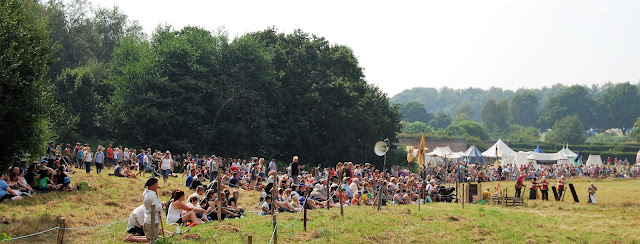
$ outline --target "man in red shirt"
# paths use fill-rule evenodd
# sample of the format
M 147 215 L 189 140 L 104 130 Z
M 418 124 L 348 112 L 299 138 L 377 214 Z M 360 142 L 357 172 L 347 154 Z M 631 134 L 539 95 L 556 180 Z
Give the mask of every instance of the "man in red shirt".
M 515 185 L 515 197 L 521 197 L 521 190 L 523 185 L 523 181 L 524 175 L 522 175 L 518 177 Z
M 561 199 L 562 195 L 564 191 L 564 185 L 565 181 L 564 183 L 565 176 L 563 174 L 558 181 L 557 187 L 558 189 L 558 199 Z
M 114 152 L 112 148 L 112 145 L 110 144 L 107 150 L 107 168 L 109 168 L 110 169 L 113 163 L 114 159 Z
M 544 200 L 548 201 L 548 183 L 546 179 L 546 176 L 542 176 L 542 180 L 540 185 L 540 189 L 542 194 L 542 200 Z
M 80 150 L 80 144 L 81 143 L 77 142 L 75 147 L 74 149 L 73 156 L 74 160 L 76 163 L 76 168 L 80 168 L 80 163 L 82 159 L 79 159 L 77 155 L 78 155 L 78 151 Z

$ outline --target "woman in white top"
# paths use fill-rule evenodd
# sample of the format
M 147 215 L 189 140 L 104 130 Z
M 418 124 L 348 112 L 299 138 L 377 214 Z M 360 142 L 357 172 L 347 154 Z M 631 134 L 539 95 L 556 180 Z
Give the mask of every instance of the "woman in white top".
M 196 212 L 204 213 L 206 217 L 207 210 L 197 207 L 193 207 L 188 205 L 184 203 L 185 195 L 183 191 L 179 190 L 175 190 L 172 195 L 172 201 L 168 208 L 167 219 L 167 223 L 170 224 L 176 223 L 181 224 L 185 224 L 189 221 L 195 224 L 200 224 L 205 223 L 196 217 Z
M 162 157 L 160 168 L 162 171 L 164 182 L 166 185 L 170 172 L 171 174 L 171 170 L 169 169 L 173 168 L 173 163 L 170 152 L 167 150 L 164 157 Z
M 85 163 L 86 172 L 87 174 L 90 173 L 90 166 L 93 159 L 91 151 L 91 149 L 87 146 L 84 151 L 83 154 L 83 160 Z

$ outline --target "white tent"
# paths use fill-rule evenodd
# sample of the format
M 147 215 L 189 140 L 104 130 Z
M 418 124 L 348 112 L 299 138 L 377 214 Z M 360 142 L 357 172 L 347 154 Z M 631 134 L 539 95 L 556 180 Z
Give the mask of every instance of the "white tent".
M 528 164 L 527 158 L 530 152 L 526 152 L 520 151 L 516 153 L 514 162 L 516 167 L 525 166 Z M 540 166 L 538 165 L 536 168 L 537 168 Z
M 430 156 L 448 157 L 453 156 L 453 153 L 449 146 L 445 146 L 447 147 L 437 147 L 432 151 L 434 152 L 428 153 L 425 155 Z
M 516 152 L 509 148 L 502 140 L 498 140 L 494 145 L 484 152 L 482 154 L 484 157 L 489 158 L 496 158 L 496 152 L 499 158 L 503 159 L 502 160 L 502 165 L 504 166 L 510 164 L 515 164 L 515 158 Z
M 577 154 L 570 150 L 567 146 L 567 148 L 562 147 L 564 148 L 557 153 L 562 154 L 568 159 L 570 164 L 572 164 L 572 162 L 575 166 L 579 166 L 582 165 L 582 156 L 576 163 L 575 159 L 577 156 Z
M 602 160 L 601 159 L 600 155 L 589 155 L 589 157 L 586 163 L 587 166 L 595 165 L 596 166 L 602 166 L 603 164 Z
M 527 156 L 527 161 L 535 163 L 533 164 L 544 165 L 556 164 L 561 165 L 566 165 L 570 164 L 568 159 L 564 154 L 560 153 L 543 153 L 533 152 Z

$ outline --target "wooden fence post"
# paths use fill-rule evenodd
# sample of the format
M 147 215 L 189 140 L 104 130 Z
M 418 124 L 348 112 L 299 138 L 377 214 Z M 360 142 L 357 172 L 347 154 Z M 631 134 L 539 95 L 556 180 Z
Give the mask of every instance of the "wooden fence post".
M 326 206 L 328 211 L 330 208 L 330 200 L 331 202 L 330 193 L 330 181 L 329 183 L 330 178 L 331 177 L 327 176 L 327 187 L 326 185 L 327 191 L 326 190 L 327 194 L 327 206 Z
M 65 218 L 61 216 L 60 218 L 59 216 L 59 224 L 58 235 L 57 244 L 62 244 L 64 239 L 64 229 L 66 226 L 65 222 Z
M 222 220 L 222 213 L 221 215 L 222 209 L 222 201 L 221 194 L 222 190 L 221 179 L 222 171 L 219 167 L 217 181 L 217 195 L 218 199 L 217 214 L 218 222 L 221 222 Z
M 273 230 L 274 228 L 273 235 L 273 243 L 276 244 L 277 244 L 277 224 L 275 210 L 273 213 Z
M 150 232 L 151 234 L 151 238 L 150 243 L 155 244 L 156 242 L 156 227 L 155 229 L 156 221 L 156 208 L 155 204 L 152 204 L 151 207 L 151 223 L 150 228 L 151 228 Z
M 303 206 L 304 210 L 302 211 L 304 211 L 303 222 L 303 228 L 305 232 L 307 229 L 307 206 L 308 204 L 306 200 Z
M 466 189 L 465 184 L 462 184 L 462 197 L 461 195 L 462 203 L 462 209 L 464 209 L 465 197 L 466 197 L 465 192 Z
M 341 188 L 340 187 L 339 185 L 339 192 L 340 194 L 339 199 L 340 207 L 341 217 L 344 217 L 343 206 L 343 192 Z
M 249 235 L 248 238 L 247 242 L 248 244 L 252 244 L 252 235 Z

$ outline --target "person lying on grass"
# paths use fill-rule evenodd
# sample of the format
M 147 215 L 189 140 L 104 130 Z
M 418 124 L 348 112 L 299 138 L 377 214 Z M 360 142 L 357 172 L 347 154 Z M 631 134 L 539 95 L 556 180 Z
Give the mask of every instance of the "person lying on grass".
M 205 223 L 196 217 L 196 212 L 207 213 L 207 210 L 199 207 L 191 207 L 184 203 L 185 197 L 185 193 L 180 190 L 174 190 L 168 207 L 167 216 L 167 223 L 170 224 L 176 223 L 179 224 L 187 224 L 187 222 L 191 222 L 195 225 Z

